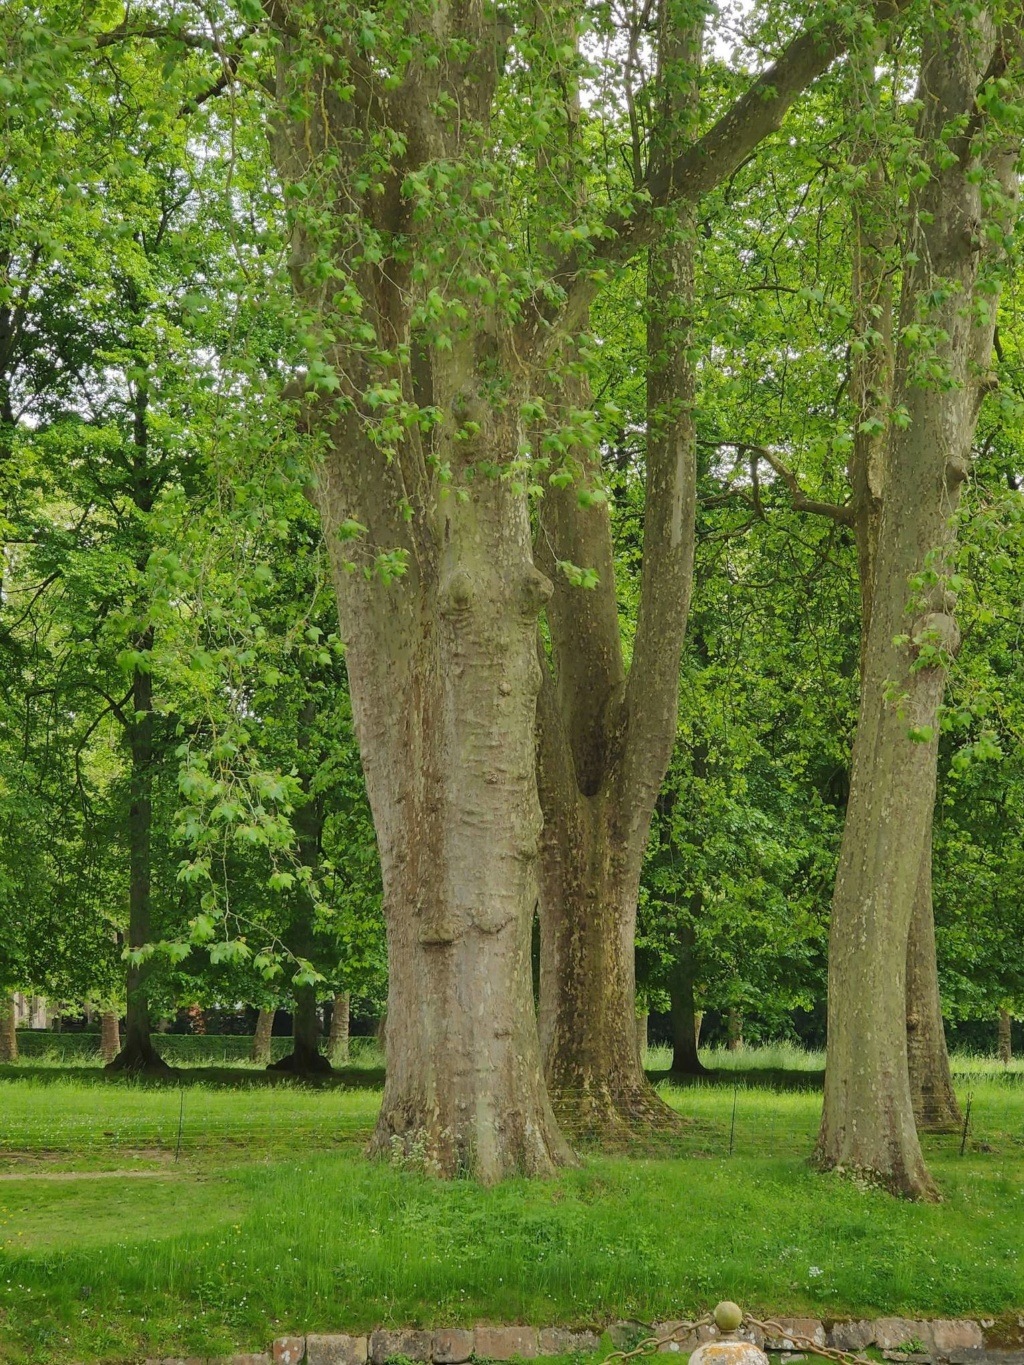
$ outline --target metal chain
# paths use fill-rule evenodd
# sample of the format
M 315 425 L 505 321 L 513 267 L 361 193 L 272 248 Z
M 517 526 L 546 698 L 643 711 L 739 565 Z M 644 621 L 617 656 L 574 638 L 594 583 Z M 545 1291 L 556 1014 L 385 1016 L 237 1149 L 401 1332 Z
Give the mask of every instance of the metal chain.
M 694 1333 L 701 1327 L 713 1324 L 715 1316 L 710 1312 L 695 1320 L 678 1323 L 670 1334 L 662 1337 L 648 1336 L 639 1341 L 635 1347 L 627 1351 L 621 1350 L 610 1353 L 602 1360 L 601 1365 L 611 1365 L 611 1362 L 626 1361 L 651 1353 L 674 1342 L 678 1343 L 680 1337 Z
M 761 1329 L 766 1337 L 771 1336 L 790 1341 L 803 1350 L 841 1365 L 872 1365 L 866 1356 L 857 1353 L 844 1351 L 838 1348 L 823 1346 L 808 1337 L 787 1329 L 781 1324 L 771 1319 L 762 1321 L 750 1316 L 744 1316 L 744 1323 Z
M 759 1328 L 766 1336 L 793 1342 L 793 1347 L 833 1362 L 837 1365 L 875 1365 L 868 1358 L 860 1354 L 820 1345 L 811 1338 L 787 1328 L 773 1319 L 761 1320 L 744 1314 L 740 1330 L 744 1327 Z M 614 1362 L 625 1362 L 654 1352 L 673 1343 L 679 1343 L 681 1338 L 695 1334 L 701 1327 L 714 1325 L 715 1314 L 710 1312 L 692 1321 L 678 1323 L 669 1334 L 660 1337 L 652 1335 L 641 1339 L 632 1349 L 615 1351 L 605 1356 L 599 1365 L 610 1365 Z M 725 1332 L 719 1340 L 736 1339 L 736 1332 Z

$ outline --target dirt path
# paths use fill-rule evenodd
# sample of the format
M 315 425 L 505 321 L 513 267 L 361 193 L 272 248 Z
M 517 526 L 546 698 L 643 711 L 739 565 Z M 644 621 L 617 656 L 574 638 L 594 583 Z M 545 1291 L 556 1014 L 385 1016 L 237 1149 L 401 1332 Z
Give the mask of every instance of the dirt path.
M 75 1172 L 45 1172 L 33 1171 L 0 1173 L 0 1182 L 34 1180 L 55 1181 L 142 1178 L 158 1178 L 167 1179 L 170 1173 L 163 1170 L 130 1170 L 114 1170 Z

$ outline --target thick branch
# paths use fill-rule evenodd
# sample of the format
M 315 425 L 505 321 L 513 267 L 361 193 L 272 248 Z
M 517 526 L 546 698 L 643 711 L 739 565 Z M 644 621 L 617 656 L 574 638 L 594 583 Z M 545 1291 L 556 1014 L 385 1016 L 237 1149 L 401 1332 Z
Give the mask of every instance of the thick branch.
M 680 662 L 693 583 L 696 501 L 695 367 L 691 356 L 693 311 L 695 302 L 695 217 L 692 205 L 681 205 L 649 251 L 647 275 L 647 431 L 645 509 L 640 606 L 625 705 L 628 738 L 622 768 L 622 809 L 638 838 L 645 840 L 656 797 L 669 763 L 676 735 Z M 698 105 L 698 66 L 702 47 L 703 23 L 687 15 L 688 5 L 664 5 L 659 35 L 660 139 L 654 153 L 661 159 L 672 159 L 687 142 Z
M 695 203 L 726 179 L 766 136 L 777 130 L 795 99 L 846 50 L 852 36 L 848 27 L 839 20 L 805 31 L 792 40 L 775 63 L 759 77 L 706 134 L 667 164 L 654 164 L 639 189 L 642 201 L 632 214 L 614 213 L 606 219 L 601 240 L 565 255 L 550 280 L 565 296 L 560 308 L 536 298 L 523 321 L 523 344 L 548 349 L 558 338 L 576 333 L 601 285 L 598 276 L 606 266 L 623 264 L 654 239 L 658 219 L 657 210 L 673 203 Z M 871 7 L 876 22 L 895 20 L 911 0 L 881 0 Z
M 825 517 L 843 525 L 851 526 L 855 523 L 853 510 L 848 504 L 835 504 L 822 502 L 809 497 L 803 490 L 796 475 L 772 452 L 766 447 L 742 441 L 723 440 L 712 442 L 700 441 L 702 445 L 712 445 L 720 448 L 724 447 L 751 454 L 755 460 L 764 460 L 782 480 L 786 484 L 794 510 Z
M 767 448 L 755 448 L 753 452 L 756 458 L 763 458 L 786 485 L 789 491 L 794 510 L 828 518 L 840 524 L 852 526 L 854 522 L 853 511 L 848 505 L 826 503 L 808 497 L 803 491 L 795 474 Z

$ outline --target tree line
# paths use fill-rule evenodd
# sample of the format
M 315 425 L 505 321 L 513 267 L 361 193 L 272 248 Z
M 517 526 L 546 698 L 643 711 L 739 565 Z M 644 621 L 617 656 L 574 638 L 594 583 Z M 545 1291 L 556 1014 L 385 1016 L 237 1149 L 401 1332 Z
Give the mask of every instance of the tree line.
M 828 1061 L 817 1165 L 856 1172 L 910 1197 L 936 1198 L 917 1130 L 955 1122 L 935 944 L 938 906 L 948 1011 L 1009 1014 L 1022 997 L 1019 801 L 1020 366 L 1014 316 L 1022 33 L 1014 6 L 835 3 L 796 13 L 768 2 L 736 16 L 692 0 L 512 4 L 255 0 L 201 6 L 167 3 L 6 7 L 0 230 L 0 478 L 3 482 L 2 977 L 64 997 L 127 1002 L 119 1068 L 159 1067 L 150 1010 L 171 998 L 294 1002 L 293 1068 L 317 1067 L 317 996 L 360 992 L 386 1009 L 387 1078 L 373 1151 L 414 1153 L 440 1175 L 546 1174 L 573 1161 L 573 1144 L 673 1132 L 679 1120 L 648 1083 L 637 1042 L 637 1007 L 671 1005 L 678 1067 L 696 1067 L 697 1005 L 794 1007 L 828 994 Z

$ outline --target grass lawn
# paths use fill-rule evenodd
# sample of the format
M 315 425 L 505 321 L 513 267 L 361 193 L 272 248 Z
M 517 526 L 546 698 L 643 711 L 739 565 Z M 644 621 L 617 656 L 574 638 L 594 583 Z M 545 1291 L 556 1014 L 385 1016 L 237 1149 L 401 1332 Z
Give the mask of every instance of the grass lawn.
M 537 1325 L 686 1316 L 729 1296 L 750 1309 L 784 1313 L 954 1315 L 1024 1309 L 1024 1073 L 976 1066 L 958 1076 L 962 1097 L 973 1094 L 972 1134 L 961 1158 L 958 1135 L 927 1139 L 928 1157 L 946 1198 L 941 1207 L 917 1207 L 811 1172 L 806 1165 L 821 1105 L 814 1065 L 802 1089 L 758 1087 L 748 1054 L 745 1081 L 663 1090 L 687 1122 L 675 1151 L 655 1157 L 586 1156 L 581 1167 L 549 1182 L 512 1182 L 489 1191 L 461 1182 L 442 1186 L 412 1171 L 367 1163 L 360 1154 L 380 1101 L 373 1071 L 349 1072 L 340 1085 L 314 1088 L 267 1083 L 259 1072 L 184 1072 L 181 1085 L 165 1087 L 110 1082 L 86 1068 L 0 1068 L 0 1360 L 17 1363 L 135 1361 L 149 1354 L 201 1354 L 264 1348 L 276 1334 L 297 1331 L 524 1320 Z

